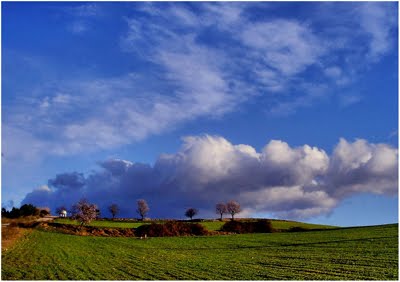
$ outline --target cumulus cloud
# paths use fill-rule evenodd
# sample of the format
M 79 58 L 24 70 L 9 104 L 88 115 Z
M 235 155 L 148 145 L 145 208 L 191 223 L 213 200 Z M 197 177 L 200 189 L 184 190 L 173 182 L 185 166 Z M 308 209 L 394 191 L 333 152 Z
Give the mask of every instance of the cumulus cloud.
M 279 186 L 275 187 L 265 188 L 259 191 L 251 191 L 242 193 L 243 202 L 253 207 L 253 210 L 258 211 L 271 212 L 281 217 L 288 218 L 308 218 L 310 217 L 329 213 L 337 205 L 338 200 L 332 197 L 324 191 L 319 190 L 315 191 L 305 191 L 304 187 L 300 186 L 284 186 L 282 187 Z
M 371 193 L 397 195 L 398 176 L 397 149 L 385 144 L 373 144 L 361 139 L 351 143 L 341 138 L 330 157 L 324 150 L 306 145 L 294 148 L 285 142 L 278 140 L 271 140 L 259 153 L 251 146 L 243 144 L 234 145 L 223 137 L 206 135 L 202 136 L 190 136 L 183 139 L 183 145 L 176 154 L 161 154 L 153 166 L 117 159 L 110 159 L 99 163 L 100 169 L 86 176 L 76 172 L 59 174 L 48 182 L 49 187 L 37 189 L 26 195 L 23 203 L 32 203 L 38 205 L 48 205 L 54 208 L 61 205 L 71 205 L 81 197 L 85 197 L 99 205 L 107 217 L 106 207 L 113 202 L 121 206 L 121 216 L 135 216 L 135 201 L 140 198 L 146 199 L 151 206 L 151 217 L 182 217 L 185 208 L 192 207 L 199 208 L 202 217 L 213 216 L 214 205 L 218 202 L 233 199 L 238 200 L 246 211 L 246 215 L 265 213 L 273 213 L 276 217 L 295 218 L 305 218 L 330 213 L 338 203 L 348 196 L 357 193 Z
M 386 144 L 371 144 L 364 140 L 360 139 L 350 143 L 344 139 L 340 139 L 339 143 L 336 147 L 333 153 L 329 170 L 326 177 L 327 184 L 327 188 L 331 193 L 337 197 L 343 197 L 349 194 L 359 192 L 371 192 L 379 194 L 389 194 L 396 195 L 398 190 L 398 161 L 397 163 L 398 150 Z
M 123 175 L 128 169 L 130 167 L 134 164 L 131 162 L 119 159 L 110 159 L 103 162 L 100 162 L 100 166 L 102 167 L 108 171 L 113 175 Z

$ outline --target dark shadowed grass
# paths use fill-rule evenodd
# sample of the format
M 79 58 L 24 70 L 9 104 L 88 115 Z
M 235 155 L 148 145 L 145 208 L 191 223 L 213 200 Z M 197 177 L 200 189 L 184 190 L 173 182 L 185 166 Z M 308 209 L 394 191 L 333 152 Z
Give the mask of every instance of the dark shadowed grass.
M 398 280 L 398 225 L 391 225 L 293 233 L 251 234 L 217 236 L 153 238 L 146 240 L 130 238 L 83 237 L 35 230 L 25 239 L 21 241 L 12 249 L 2 254 L 2 279 L 15 280 L 27 279 L 32 280 L 64 279 L 83 280 L 214 280 L 278 280 L 282 279 L 295 280 Z

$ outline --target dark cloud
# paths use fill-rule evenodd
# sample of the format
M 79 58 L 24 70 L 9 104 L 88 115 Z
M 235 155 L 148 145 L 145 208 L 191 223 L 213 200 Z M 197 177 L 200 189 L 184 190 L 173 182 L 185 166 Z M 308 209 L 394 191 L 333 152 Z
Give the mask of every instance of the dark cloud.
M 84 176 L 82 173 L 74 172 L 72 173 L 67 173 L 57 174 L 55 178 L 48 181 L 48 185 L 60 189 L 58 190 L 66 189 L 70 189 L 74 190 L 82 188 L 85 185 L 86 181 Z
M 100 163 L 101 169 L 86 176 L 78 172 L 60 174 L 48 181 L 50 188 L 45 186 L 28 194 L 23 202 L 54 207 L 61 205 L 71 205 L 83 196 L 100 206 L 104 216 L 108 216 L 107 207 L 112 203 L 117 203 L 121 209 L 120 216 L 131 217 L 136 216 L 136 201 L 141 198 L 146 199 L 150 207 L 149 217 L 182 217 L 186 208 L 193 207 L 200 209 L 199 216 L 204 217 L 214 216 L 214 207 L 217 202 L 235 199 L 243 205 L 243 216 L 250 216 L 254 213 L 267 212 L 273 213 L 278 217 L 305 218 L 330 213 L 342 199 L 351 194 L 365 192 L 396 195 L 398 181 L 397 164 L 397 149 L 385 144 L 371 144 L 364 140 L 357 140 L 351 144 L 342 138 L 330 158 L 324 150 L 306 145 L 294 149 L 283 141 L 271 140 L 260 153 L 248 145 L 234 145 L 222 137 L 205 135 L 184 138 L 184 143 L 179 152 L 170 155 L 162 154 L 153 166 L 116 159 L 107 160 Z

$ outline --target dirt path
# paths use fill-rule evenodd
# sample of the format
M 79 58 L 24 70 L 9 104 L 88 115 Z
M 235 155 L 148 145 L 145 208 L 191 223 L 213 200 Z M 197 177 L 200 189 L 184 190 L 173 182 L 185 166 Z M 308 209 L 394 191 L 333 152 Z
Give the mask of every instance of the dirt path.
M 45 216 L 45 217 L 37 219 L 36 221 L 41 222 L 47 222 L 52 221 L 57 218 L 59 217 L 57 216 Z

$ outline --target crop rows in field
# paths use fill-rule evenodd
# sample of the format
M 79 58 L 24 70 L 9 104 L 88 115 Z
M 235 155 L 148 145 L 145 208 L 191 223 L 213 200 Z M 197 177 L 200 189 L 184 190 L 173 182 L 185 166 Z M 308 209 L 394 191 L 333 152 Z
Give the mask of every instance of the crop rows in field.
M 220 236 L 153 238 L 143 240 L 127 238 L 84 237 L 41 231 L 34 231 L 11 250 L 2 254 L 2 279 L 33 279 L 114 280 L 162 280 L 166 279 L 179 280 L 271 280 L 311 280 L 315 279 L 328 280 L 398 280 L 398 232 L 397 225 L 343 229 L 297 233 L 249 234 Z

